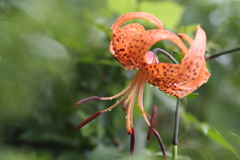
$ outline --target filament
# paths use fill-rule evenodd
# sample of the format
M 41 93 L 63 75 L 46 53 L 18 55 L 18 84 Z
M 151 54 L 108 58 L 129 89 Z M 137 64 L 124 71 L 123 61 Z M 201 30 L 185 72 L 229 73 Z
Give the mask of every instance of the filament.
M 140 111 L 141 111 L 144 118 L 144 119 L 149 126 L 150 126 L 150 124 L 147 118 L 147 117 L 151 118 L 151 116 L 147 114 L 144 110 L 143 105 L 143 96 L 144 84 L 146 83 L 142 82 L 140 88 L 139 87 L 138 98 L 138 104 Z
M 114 99 L 122 95 L 129 89 L 130 89 L 134 82 L 134 79 L 127 87 L 117 94 L 113 96 L 109 97 L 100 97 L 100 100 L 109 100 Z

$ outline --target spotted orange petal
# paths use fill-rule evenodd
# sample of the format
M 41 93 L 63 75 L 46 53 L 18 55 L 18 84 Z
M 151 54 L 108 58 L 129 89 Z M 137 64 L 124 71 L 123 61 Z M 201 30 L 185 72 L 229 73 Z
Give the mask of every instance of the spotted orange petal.
M 184 55 L 186 54 L 188 50 L 186 46 L 178 36 L 169 31 L 165 30 L 153 29 L 155 30 L 149 30 L 142 33 L 136 36 L 132 39 L 129 42 L 128 49 L 131 54 L 133 62 L 136 68 L 138 68 L 142 66 L 147 64 L 148 62 L 147 54 L 146 53 L 152 45 L 159 41 L 164 40 L 169 40 L 176 44 L 181 50 Z
M 205 53 L 206 37 L 204 30 L 199 26 L 197 26 L 196 36 L 194 41 L 185 37 L 184 38 L 189 42 L 191 46 L 187 53 L 184 56 L 182 60 L 179 64 L 162 63 L 154 64 L 148 64 L 143 67 L 147 73 L 147 78 L 148 82 L 157 86 L 161 90 L 166 93 L 177 97 L 182 98 L 195 90 L 199 87 L 204 83 L 206 83 L 210 75 L 206 67 L 204 56 Z
M 144 27 L 142 25 L 135 23 L 129 24 L 121 28 L 120 28 L 122 24 L 128 20 L 136 18 L 146 19 L 156 25 L 159 29 L 163 28 L 162 22 L 160 21 L 154 16 L 148 13 L 142 12 L 131 12 L 133 13 L 128 13 L 121 16 L 115 21 L 111 28 L 112 28 L 112 38 L 110 46 L 110 51 L 117 60 L 127 69 L 133 69 L 133 65 L 131 55 L 127 49 L 129 40 L 130 40 L 135 36 L 145 31 Z
M 136 35 L 145 31 L 144 27 L 142 25 L 134 23 L 135 24 L 129 24 L 119 29 L 117 34 L 113 34 L 113 35 L 110 47 L 110 51 L 115 58 L 127 69 L 135 69 L 131 66 L 133 66 L 131 55 L 127 49 L 128 43 L 129 40 Z

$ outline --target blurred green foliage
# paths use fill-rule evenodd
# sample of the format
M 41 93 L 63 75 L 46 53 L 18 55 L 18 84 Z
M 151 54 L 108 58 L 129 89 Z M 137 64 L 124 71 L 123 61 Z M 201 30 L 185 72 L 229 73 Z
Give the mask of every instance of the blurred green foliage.
M 129 155 L 129 138 L 125 129 L 125 115 L 120 106 L 109 112 L 104 114 L 84 127 L 79 131 L 73 131 L 77 125 L 92 114 L 111 105 L 115 101 L 93 101 L 75 108 L 74 103 L 81 99 L 91 96 L 109 96 L 118 93 L 129 83 L 136 71 L 126 71 L 113 57 L 109 51 L 111 32 L 110 27 L 117 17 L 127 12 L 138 11 L 145 11 L 153 14 L 163 21 L 165 28 L 177 32 L 183 32 L 194 37 L 196 24 L 200 24 L 206 32 L 208 40 L 207 45 L 208 54 L 237 47 L 240 43 L 240 2 L 236 0 L 199 0 L 180 0 L 170 1 L 148 0 L 31 0 L 0 0 L 0 7 L 0 136 L 0 160 L 55 160 L 78 159 L 95 160 L 162 159 L 161 153 L 156 138 L 146 142 L 147 129 L 140 112 L 136 109 L 134 122 L 136 133 L 136 152 L 133 158 Z M 225 55 L 208 62 L 211 73 L 210 80 L 196 91 L 200 96 L 192 94 L 192 98 L 184 99 L 181 114 L 179 141 L 179 160 L 200 160 L 205 159 L 209 160 L 238 159 L 240 152 L 240 129 L 239 125 L 240 103 L 239 98 L 240 94 L 239 51 L 232 54 Z M 144 104 L 147 112 L 150 112 L 152 106 L 156 104 L 159 108 L 157 127 L 167 150 L 167 154 L 170 159 L 174 114 L 176 99 L 168 96 L 155 88 L 146 85 L 144 96 Z M 177 49 L 171 44 L 164 42 L 157 44 L 171 53 Z M 152 25 L 143 20 L 137 20 L 147 27 Z

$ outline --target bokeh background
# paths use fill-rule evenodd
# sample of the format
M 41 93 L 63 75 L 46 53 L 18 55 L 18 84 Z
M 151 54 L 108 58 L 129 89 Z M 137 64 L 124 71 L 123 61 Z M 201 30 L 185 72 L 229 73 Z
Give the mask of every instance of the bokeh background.
M 106 108 L 116 101 L 92 101 L 77 107 L 73 104 L 79 100 L 91 96 L 110 96 L 119 92 L 130 82 L 136 71 L 128 71 L 115 60 L 109 51 L 111 34 L 110 25 L 122 14 L 135 11 L 143 11 L 151 13 L 160 19 L 163 23 L 165 28 L 176 33 L 183 32 L 194 38 L 196 24 L 200 24 L 207 34 L 207 54 L 211 55 L 218 52 L 238 47 L 240 43 L 240 0 L 178 0 L 172 1 L 150 0 L 0 0 L 0 160 L 119 160 L 162 159 L 161 152 L 155 137 L 148 141 L 146 139 L 148 129 L 137 106 L 134 115 L 134 122 L 136 133 L 136 148 L 134 158 L 129 155 L 129 137 L 126 132 L 125 125 L 125 114 L 120 105 L 110 112 L 105 113 L 78 131 L 73 130 L 77 125 L 92 114 Z M 178 150 L 179 160 L 230 160 L 239 159 L 240 149 L 240 62 L 240 50 L 220 57 L 207 62 L 211 75 L 209 82 L 195 91 L 199 96 L 192 98 L 185 98 L 181 107 L 181 115 Z M 150 114 L 152 105 L 158 105 L 158 119 L 156 128 L 159 132 L 167 150 L 168 159 L 171 159 L 171 145 L 173 134 L 173 126 L 176 98 L 169 96 L 146 83 L 144 95 L 144 103 L 146 111 Z M 176 46 L 162 41 L 157 45 L 171 53 L 177 50 Z M 154 27 L 144 20 L 135 20 L 147 28 Z

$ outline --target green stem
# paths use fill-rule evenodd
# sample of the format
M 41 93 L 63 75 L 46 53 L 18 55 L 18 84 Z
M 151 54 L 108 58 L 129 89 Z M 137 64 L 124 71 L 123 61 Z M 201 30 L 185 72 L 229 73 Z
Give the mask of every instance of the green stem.
M 177 160 L 177 150 L 178 138 L 179 122 L 179 112 L 181 99 L 179 97 L 177 100 L 175 115 L 175 123 L 174 128 L 173 143 L 172 141 L 173 147 L 172 156 L 172 160 Z
M 172 152 L 172 160 L 177 160 L 177 145 L 173 145 Z

